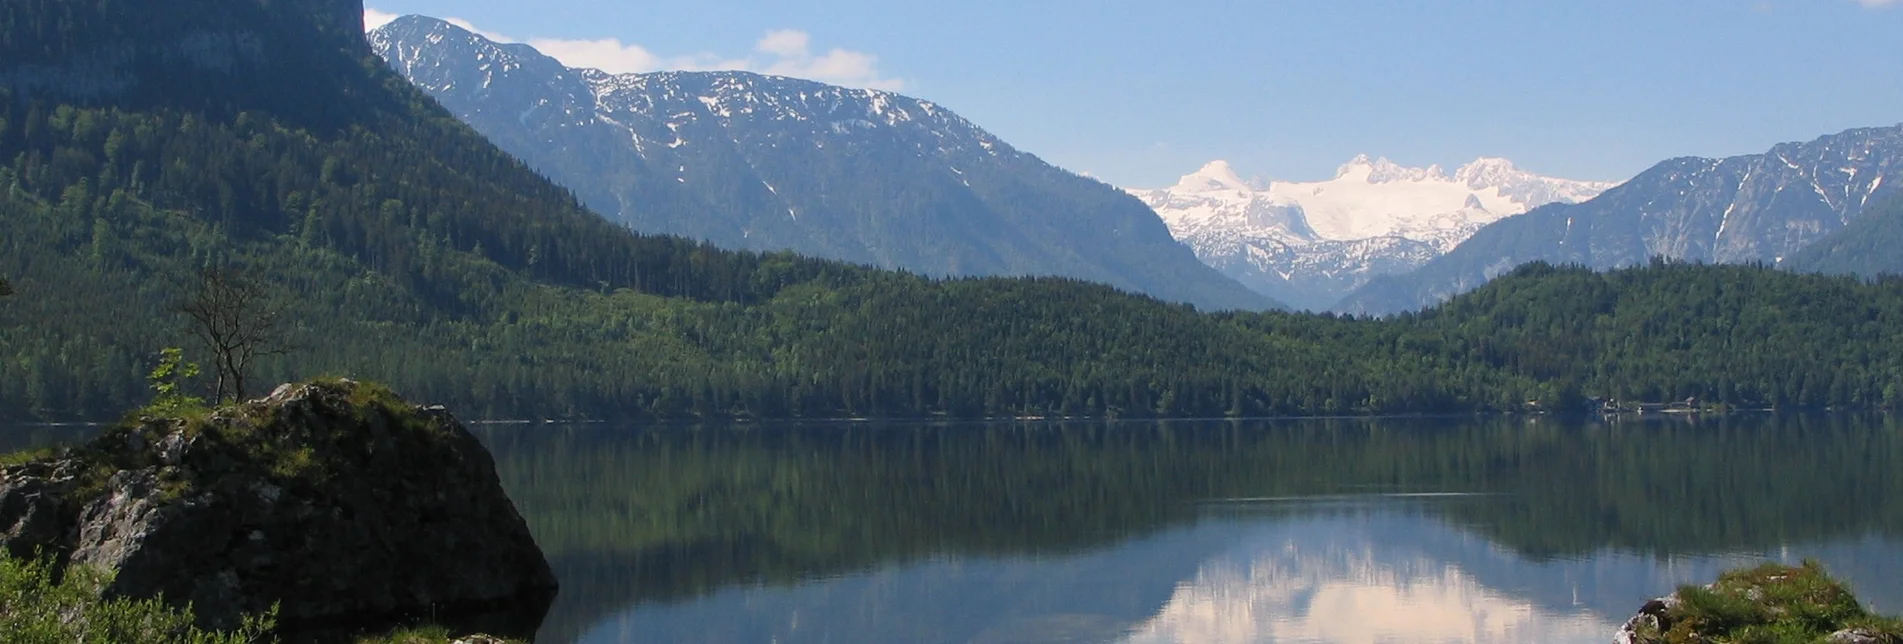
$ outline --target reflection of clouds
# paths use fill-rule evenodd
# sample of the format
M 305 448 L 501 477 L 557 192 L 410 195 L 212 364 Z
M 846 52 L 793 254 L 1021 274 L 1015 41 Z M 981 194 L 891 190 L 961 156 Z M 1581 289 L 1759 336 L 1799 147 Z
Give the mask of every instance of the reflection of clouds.
M 1407 643 L 1433 644 L 1448 643 L 1600 642 L 1608 640 L 1617 625 L 1589 611 L 1555 612 L 1484 587 L 1457 566 L 1419 557 L 1380 562 L 1373 547 L 1288 542 L 1279 549 L 1260 550 L 1251 561 L 1220 559 L 1207 563 L 1191 581 L 1181 584 L 1161 612 L 1136 628 L 1124 641 L 1136 644 L 1159 642 L 1208 643 L 1286 642 L 1322 642 L 1346 644 Z
M 1620 623 L 1643 603 L 1681 583 L 1703 583 L 1725 569 L 1770 558 L 1818 557 L 1843 574 L 1881 610 L 1903 604 L 1903 557 L 1897 541 L 1880 537 L 1755 552 L 1650 556 L 1605 550 L 1574 559 L 1533 560 L 1412 506 L 1382 503 L 1215 516 L 1163 532 L 1084 552 L 996 557 L 953 554 L 781 586 L 735 584 L 683 602 L 638 604 L 584 626 L 583 644 L 658 642 L 755 643 L 921 642 L 947 644 L 1094 644 L 1100 642 L 1214 644 L 1605 644 Z

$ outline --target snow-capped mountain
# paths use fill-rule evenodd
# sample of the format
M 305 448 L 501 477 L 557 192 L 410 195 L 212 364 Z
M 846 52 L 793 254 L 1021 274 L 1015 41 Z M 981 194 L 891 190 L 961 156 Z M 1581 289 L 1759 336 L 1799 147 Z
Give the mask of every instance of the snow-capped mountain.
M 1449 251 L 1485 225 L 1552 202 L 1575 203 L 1592 198 L 1616 184 L 1543 177 L 1521 170 L 1505 159 L 1480 159 L 1448 175 L 1441 167 L 1411 168 L 1363 155 L 1340 167 L 1332 180 L 1313 182 L 1245 182 L 1226 161 L 1214 161 L 1167 189 L 1131 191 L 1159 213 L 1177 239 L 1191 246 L 1203 261 L 1261 293 L 1301 308 L 1323 310 L 1376 276 L 1408 272 Z
M 880 91 L 841 88 L 803 80 L 738 72 L 669 72 L 619 75 L 568 67 L 526 45 L 497 43 L 440 20 L 410 15 L 371 32 L 370 43 L 389 65 L 498 145 L 570 189 L 588 206 L 641 232 L 681 235 L 737 249 L 782 250 L 933 275 L 1051 275 L 1094 281 L 1212 309 L 1262 309 L 1275 304 L 1198 261 L 1141 202 L 1116 188 L 1054 168 L 935 103 Z
M 1340 303 L 1343 311 L 1381 314 L 1421 308 L 1474 288 L 1517 266 L 1534 261 L 1580 264 L 1600 269 L 1636 265 L 1655 257 L 1717 263 L 1763 262 L 1780 265 L 1815 243 L 1825 240 L 1899 192 L 1899 173 L 1903 173 L 1903 126 L 1854 129 L 1807 142 L 1781 144 L 1764 153 L 1719 159 L 1688 157 L 1666 161 L 1594 199 L 1575 205 L 1551 205 L 1485 227 L 1456 249 L 1413 272 L 1374 280 Z M 1894 254 L 1894 247 L 1859 245 L 1844 247 L 1852 256 L 1837 256 L 1829 265 L 1860 265 L 1858 252 Z M 1799 262 L 1798 268 L 1827 267 Z

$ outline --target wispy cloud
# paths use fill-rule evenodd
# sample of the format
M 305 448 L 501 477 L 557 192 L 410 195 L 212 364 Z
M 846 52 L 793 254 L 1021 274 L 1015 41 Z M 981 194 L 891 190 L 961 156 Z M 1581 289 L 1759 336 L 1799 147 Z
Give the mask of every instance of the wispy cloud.
M 1873 8 L 1877 8 L 1889 6 L 1897 4 L 1898 0 L 1857 0 L 1862 6 Z
M 736 70 L 803 78 L 846 86 L 900 91 L 906 84 L 903 79 L 887 76 L 879 68 L 879 58 L 873 54 L 840 48 L 827 49 L 823 53 L 814 51 L 810 33 L 788 29 L 770 31 L 757 41 L 752 51 L 743 56 L 727 56 L 709 52 L 686 54 L 660 54 L 640 45 L 613 38 L 594 39 L 516 38 L 482 29 L 466 20 L 450 17 L 442 20 L 499 42 L 525 43 L 571 67 L 593 68 L 612 73 L 638 73 L 669 70 L 688 71 Z M 398 16 L 366 7 L 365 16 L 366 29 L 373 29 L 389 23 Z

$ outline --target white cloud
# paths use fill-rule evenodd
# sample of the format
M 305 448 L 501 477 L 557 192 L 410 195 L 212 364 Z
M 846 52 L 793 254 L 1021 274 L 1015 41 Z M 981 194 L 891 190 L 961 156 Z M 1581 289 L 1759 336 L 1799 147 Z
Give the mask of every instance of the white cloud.
M 809 34 L 793 30 L 778 30 L 767 33 L 756 45 L 755 52 L 773 58 L 765 66 L 752 70 L 770 74 L 814 79 L 841 84 L 881 89 L 899 90 L 903 88 L 903 80 L 883 78 L 878 68 L 878 58 L 872 54 L 836 48 L 816 56 L 811 51 Z
M 365 30 L 374 30 L 393 21 L 400 16 L 380 11 L 373 8 L 366 7 L 364 14 Z
M 593 68 L 612 73 L 639 73 L 668 70 L 689 71 L 737 70 L 802 78 L 846 86 L 890 90 L 901 90 L 906 84 L 902 79 L 887 77 L 879 70 L 877 55 L 840 48 L 829 49 L 822 54 L 813 53 L 810 33 L 791 29 L 771 30 L 759 39 L 749 55 L 734 57 L 705 52 L 681 55 L 659 54 L 640 45 L 613 38 L 594 39 L 514 38 L 479 28 L 468 21 L 451 17 L 445 21 L 498 42 L 525 43 L 571 67 Z M 395 15 L 367 7 L 365 14 L 366 28 L 373 29 L 395 20 Z
M 1899 0 L 1856 0 L 1865 7 L 1875 8 L 1889 6 L 1897 3 Z

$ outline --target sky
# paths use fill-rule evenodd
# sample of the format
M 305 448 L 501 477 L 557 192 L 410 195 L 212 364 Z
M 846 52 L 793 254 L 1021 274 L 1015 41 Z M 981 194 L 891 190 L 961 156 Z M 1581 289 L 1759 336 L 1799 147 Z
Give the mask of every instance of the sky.
M 1507 157 L 1533 172 L 1574 179 L 1621 180 L 1670 157 L 1757 154 L 1780 142 L 1812 139 L 1849 128 L 1903 124 L 1903 0 L 1211 0 L 1206 2 L 983 0 L 923 3 L 882 0 L 703 0 L 661 3 L 614 0 L 369 0 L 366 18 L 373 26 L 400 14 L 449 18 L 499 40 L 527 42 L 570 65 L 625 73 L 675 69 L 742 69 L 900 92 L 939 103 L 1045 161 L 1125 187 L 1164 187 L 1213 159 L 1229 160 L 1248 177 L 1297 181 L 1324 179 L 1356 154 L 1387 157 L 1403 165 L 1456 167 L 1481 156 Z

